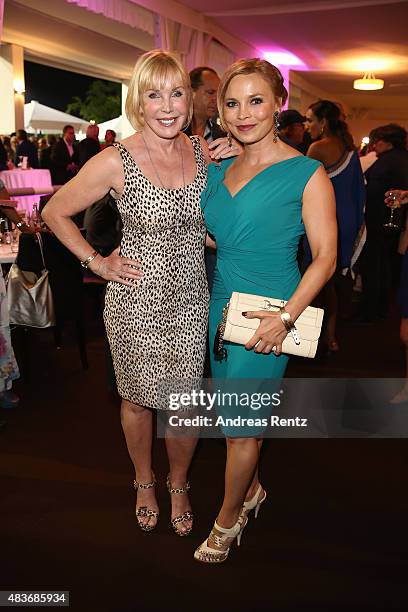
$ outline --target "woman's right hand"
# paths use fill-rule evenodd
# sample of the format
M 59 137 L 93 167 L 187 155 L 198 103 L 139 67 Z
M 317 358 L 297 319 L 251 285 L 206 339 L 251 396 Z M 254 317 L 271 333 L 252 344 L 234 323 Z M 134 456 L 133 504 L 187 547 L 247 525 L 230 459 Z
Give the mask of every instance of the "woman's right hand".
M 88 266 L 91 271 L 108 281 L 118 282 L 125 285 L 132 286 L 134 280 L 138 280 L 143 277 L 143 273 L 141 271 L 141 264 L 139 261 L 120 256 L 119 254 L 120 246 L 107 257 L 98 256 Z

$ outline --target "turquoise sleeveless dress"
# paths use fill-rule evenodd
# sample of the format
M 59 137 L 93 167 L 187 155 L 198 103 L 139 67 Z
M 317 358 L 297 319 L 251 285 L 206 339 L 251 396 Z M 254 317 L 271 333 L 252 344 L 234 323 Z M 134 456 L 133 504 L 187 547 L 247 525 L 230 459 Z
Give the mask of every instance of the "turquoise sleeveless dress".
M 259 173 L 233 197 L 223 183 L 226 170 L 233 163 L 234 157 L 209 166 L 207 187 L 201 197 L 201 205 L 208 232 L 215 238 L 217 247 L 217 260 L 211 296 L 209 326 L 212 376 L 216 379 L 280 379 L 284 374 L 288 360 L 287 355 L 276 356 L 272 353 L 268 355 L 247 351 L 244 346 L 225 342 L 227 359 L 221 362 L 214 359 L 213 347 L 217 326 L 221 319 L 222 311 L 233 291 L 268 296 L 279 299 L 289 299 L 297 287 L 300 280 L 297 258 L 298 244 L 305 232 L 302 217 L 302 195 L 307 182 L 321 164 L 315 160 L 302 156 L 297 156 L 271 165 Z

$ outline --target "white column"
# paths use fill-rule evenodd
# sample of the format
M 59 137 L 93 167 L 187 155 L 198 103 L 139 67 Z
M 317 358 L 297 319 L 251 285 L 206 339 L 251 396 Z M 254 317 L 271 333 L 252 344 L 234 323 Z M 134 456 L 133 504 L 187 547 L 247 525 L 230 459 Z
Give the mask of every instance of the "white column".
M 0 47 L 0 82 L 2 85 L 2 90 L 0 98 L 0 133 L 8 134 L 24 127 L 24 109 L 25 97 L 24 92 L 25 88 L 24 77 L 24 49 L 16 45 L 2 44 Z M 23 92 L 21 93 L 15 93 L 15 88 Z
M 135 130 L 127 119 L 125 110 L 125 106 L 128 90 L 128 83 L 122 83 L 121 101 L 122 111 L 122 126 L 121 139 L 125 138 L 135 133 Z

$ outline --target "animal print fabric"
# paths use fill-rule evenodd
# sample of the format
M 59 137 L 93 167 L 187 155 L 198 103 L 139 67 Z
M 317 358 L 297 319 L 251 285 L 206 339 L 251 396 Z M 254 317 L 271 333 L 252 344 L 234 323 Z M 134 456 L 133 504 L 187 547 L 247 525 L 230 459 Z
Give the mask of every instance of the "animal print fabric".
M 200 207 L 200 195 L 207 183 L 207 166 L 198 137 L 191 137 L 197 167 L 195 180 L 184 188 L 170 190 L 156 187 L 142 173 L 127 149 L 121 143 L 115 143 L 123 162 L 125 180 L 123 194 L 116 202 L 123 224 L 123 236 L 120 247 L 120 255 L 141 261 L 144 276 L 129 287 L 116 282 L 108 282 L 105 299 L 104 320 L 113 360 L 118 390 L 121 397 L 136 404 L 151 408 L 168 408 L 168 404 L 159 397 L 158 388 L 160 381 L 172 379 L 199 380 L 202 375 L 205 354 L 209 298 L 204 259 L 205 227 Z

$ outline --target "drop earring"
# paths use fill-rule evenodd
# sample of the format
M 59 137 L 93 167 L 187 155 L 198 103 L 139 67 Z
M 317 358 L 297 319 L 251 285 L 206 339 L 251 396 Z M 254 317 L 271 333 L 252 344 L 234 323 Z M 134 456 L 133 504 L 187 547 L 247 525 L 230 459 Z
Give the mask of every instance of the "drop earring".
M 276 143 L 278 142 L 279 122 L 279 111 L 275 111 L 274 114 L 274 118 L 273 137 L 273 142 Z

